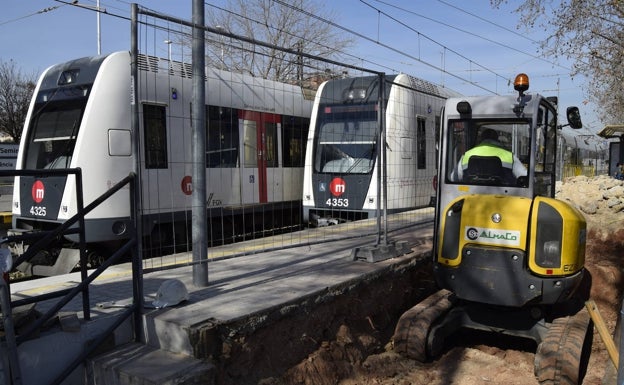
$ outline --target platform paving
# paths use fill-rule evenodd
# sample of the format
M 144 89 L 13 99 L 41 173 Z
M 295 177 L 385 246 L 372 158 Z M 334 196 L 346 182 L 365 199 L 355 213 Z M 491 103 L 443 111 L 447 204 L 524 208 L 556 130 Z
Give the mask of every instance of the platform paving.
M 108 351 L 94 358 L 85 366 L 79 366 L 63 384 L 212 384 L 217 373 L 210 361 L 221 350 L 223 326 L 234 325 L 229 330 L 246 328 L 246 333 L 269 326 L 274 319 L 305 302 L 308 307 L 326 296 L 339 296 L 355 287 L 361 282 L 414 264 L 414 260 L 425 258 L 431 252 L 432 223 L 392 231 L 388 239 L 391 248 L 398 244 L 402 255 L 376 262 L 363 259 L 354 260 L 354 250 L 375 245 L 376 236 L 357 237 L 357 229 L 352 238 L 230 258 L 218 258 L 208 263 L 208 286 L 202 287 L 194 286 L 192 265 L 145 273 L 144 279 L 145 308 L 143 314 L 142 344 L 135 343 L 130 321 L 123 323 L 102 349 Z M 19 359 L 23 384 L 46 384 L 57 376 L 63 364 L 77 354 L 122 312 L 132 299 L 132 277 L 129 263 L 112 267 L 90 286 L 91 321 L 82 320 L 82 303 L 78 297 L 62 309 L 63 315 L 76 314 L 79 322 L 78 330 L 64 331 L 55 326 L 41 332 L 39 337 L 19 345 Z M 46 278 L 11 285 L 13 300 L 76 285 L 81 280 L 77 272 L 66 275 Z M 174 278 L 183 282 L 189 293 L 189 299 L 177 306 L 160 309 L 149 308 L 162 282 Z M 52 301 L 37 303 L 37 311 L 44 312 L 52 305 Z

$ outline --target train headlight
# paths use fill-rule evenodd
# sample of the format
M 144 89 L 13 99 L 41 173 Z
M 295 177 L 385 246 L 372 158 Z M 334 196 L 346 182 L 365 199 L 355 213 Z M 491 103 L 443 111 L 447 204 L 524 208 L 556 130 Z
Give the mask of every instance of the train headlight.
M 366 89 L 362 88 L 351 88 L 346 90 L 343 96 L 345 101 L 359 101 L 365 99 L 367 95 L 366 94 Z
M 79 73 L 80 73 L 80 69 L 70 69 L 62 72 L 58 80 L 58 85 L 66 85 L 74 83 L 77 81 Z
M 126 232 L 127 228 L 126 223 L 125 223 L 121 221 L 117 221 L 113 223 L 112 228 L 112 232 L 116 235 L 122 235 Z

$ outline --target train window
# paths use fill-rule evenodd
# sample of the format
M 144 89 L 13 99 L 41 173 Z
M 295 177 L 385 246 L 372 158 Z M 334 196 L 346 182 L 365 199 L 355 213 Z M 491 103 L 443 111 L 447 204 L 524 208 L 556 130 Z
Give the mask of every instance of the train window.
M 166 111 L 165 106 L 157 105 L 143 104 L 143 111 L 144 136 L 145 156 L 145 164 L 147 169 L 160 169 L 168 167 L 166 128 Z
M 243 144 L 244 150 L 243 154 L 244 158 L 244 167 L 250 167 L 254 168 L 257 167 L 257 126 L 256 121 L 250 120 L 244 120 L 243 125 Z
M 371 111 L 361 111 L 327 114 L 323 115 L 319 123 L 316 140 L 314 165 L 316 172 L 333 173 L 346 173 L 359 174 L 370 173 L 373 168 L 376 156 L 377 136 L 377 111 Z
M 283 167 L 304 167 L 305 147 L 307 140 L 307 135 L 309 127 L 309 119 L 300 117 L 288 116 L 284 116 L 282 122 L 282 147 Z
M 264 155 L 267 167 L 277 167 L 277 124 L 273 123 L 265 123 L 265 134 L 264 141 L 265 139 L 264 148 Z
M 425 126 L 426 120 L 420 117 L 417 120 L 417 169 L 426 169 L 426 130 Z
M 231 108 L 215 106 L 207 106 L 207 121 L 206 148 L 207 152 L 206 159 L 206 166 L 210 168 L 222 167 L 233 168 L 238 166 L 239 146 L 238 110 Z
M 58 104 L 52 103 L 46 104 L 33 121 L 34 128 L 31 132 L 26 161 L 26 168 L 36 169 L 43 168 L 68 168 L 72 157 L 76 138 L 80 124 L 84 103 L 78 102 Z

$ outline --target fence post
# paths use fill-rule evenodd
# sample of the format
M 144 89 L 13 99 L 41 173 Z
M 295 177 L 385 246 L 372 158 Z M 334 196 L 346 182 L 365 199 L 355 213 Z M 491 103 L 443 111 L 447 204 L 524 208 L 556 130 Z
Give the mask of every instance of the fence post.
M 8 353 L 8 358 L 9 368 L 4 367 L 5 376 L 6 378 L 9 371 L 12 380 L 11 385 L 21 385 L 21 372 L 19 364 L 19 360 L 17 354 L 17 346 L 13 321 L 12 316 L 11 297 L 8 274 L 12 267 L 12 259 L 11 252 L 5 248 L 0 248 L 0 268 L 3 274 L 3 278 L 0 282 L 0 307 L 2 311 L 6 345 Z

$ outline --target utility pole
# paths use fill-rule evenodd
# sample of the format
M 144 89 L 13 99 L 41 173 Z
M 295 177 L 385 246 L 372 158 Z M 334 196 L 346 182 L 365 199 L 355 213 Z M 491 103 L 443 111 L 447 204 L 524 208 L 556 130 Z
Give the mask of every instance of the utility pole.
M 100 0 L 97 0 L 96 5 L 96 13 L 97 19 L 96 23 L 97 29 L 97 54 L 101 56 L 101 26 L 100 21 L 101 23 L 100 6 Z

